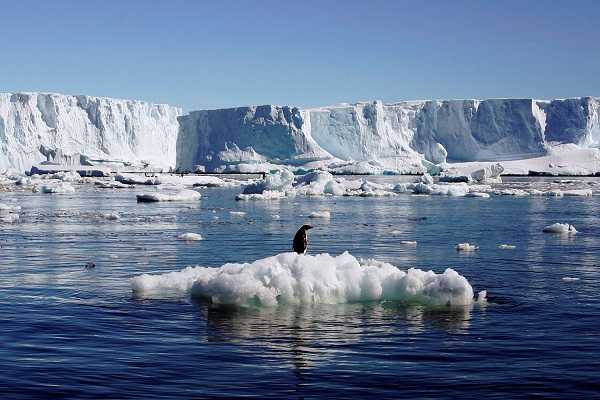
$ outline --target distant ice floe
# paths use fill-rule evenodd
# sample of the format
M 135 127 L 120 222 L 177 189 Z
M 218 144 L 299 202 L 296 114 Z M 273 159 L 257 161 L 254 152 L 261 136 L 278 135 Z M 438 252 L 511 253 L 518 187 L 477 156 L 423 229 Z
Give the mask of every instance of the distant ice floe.
M 417 245 L 417 241 L 405 240 L 400 241 L 401 244 L 409 246 L 415 246 Z
M 191 233 L 186 233 L 178 235 L 177 237 L 179 240 L 190 241 L 199 241 L 203 240 L 203 237 L 199 234 L 189 232 Z
M 578 232 L 573 225 L 572 225 L 565 223 L 555 223 L 550 225 L 543 228 L 543 232 L 547 233 L 566 234 L 568 235 L 575 234 Z
M 320 211 L 315 211 L 309 214 L 308 218 L 319 219 L 329 219 L 331 218 L 331 214 L 330 211 L 324 210 Z
M 120 217 L 118 213 L 104 213 L 106 214 L 102 214 L 102 217 L 107 220 L 112 221 L 116 221 L 120 219 Z
M 500 249 L 507 249 L 505 250 L 515 249 L 516 247 L 515 245 L 505 244 L 501 244 L 497 247 Z
M 14 223 L 18 221 L 20 217 L 19 212 L 22 208 L 19 206 L 13 206 L 2 203 L 0 203 L 0 223 Z
M 177 192 L 170 193 L 168 192 L 144 193 L 136 195 L 138 202 L 187 202 L 200 200 L 201 194 L 196 191 L 187 189 L 184 189 Z
M 180 271 L 157 275 L 143 274 L 132 279 L 131 284 L 134 295 L 147 298 L 158 298 L 166 296 L 191 294 L 195 297 L 209 300 L 214 303 L 244 306 L 275 306 L 283 304 L 332 304 L 353 302 L 386 300 L 438 306 L 447 305 L 469 305 L 475 303 L 473 290 L 467 279 L 450 268 L 439 274 L 414 268 L 403 271 L 390 264 L 373 260 L 360 260 L 346 252 L 336 257 L 325 253 L 314 256 L 285 253 L 248 263 L 229 263 L 218 268 L 188 267 Z M 485 295 L 479 295 L 479 299 L 485 299 Z
M 467 243 L 460 243 L 455 246 L 457 251 L 461 251 L 468 252 L 474 251 L 479 249 L 479 246 L 473 244 Z
M 229 213 L 231 216 L 238 217 L 242 217 L 246 215 L 246 212 L 240 211 L 229 211 Z
M 57 183 L 51 183 L 43 185 L 38 189 L 43 193 L 56 194 L 71 193 L 75 192 L 75 188 L 70 184 L 66 182 L 61 182 Z M 34 187 L 34 191 L 38 191 L 35 189 Z
M 563 277 L 562 280 L 566 282 L 570 282 L 579 281 L 580 279 L 581 278 L 573 277 Z

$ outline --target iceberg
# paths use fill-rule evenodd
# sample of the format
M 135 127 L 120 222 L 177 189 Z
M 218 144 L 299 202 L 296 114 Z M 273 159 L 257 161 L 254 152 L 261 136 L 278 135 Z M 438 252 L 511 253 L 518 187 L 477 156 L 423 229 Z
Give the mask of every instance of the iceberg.
M 132 163 L 146 163 L 166 169 L 175 165 L 175 148 L 178 126 L 177 117 L 182 114 L 180 108 L 162 104 L 152 104 L 139 101 L 87 96 L 77 96 L 52 93 L 0 93 L 0 169 L 11 168 L 22 172 L 41 162 L 65 165 L 89 165 L 96 161 L 117 160 L 123 164 Z

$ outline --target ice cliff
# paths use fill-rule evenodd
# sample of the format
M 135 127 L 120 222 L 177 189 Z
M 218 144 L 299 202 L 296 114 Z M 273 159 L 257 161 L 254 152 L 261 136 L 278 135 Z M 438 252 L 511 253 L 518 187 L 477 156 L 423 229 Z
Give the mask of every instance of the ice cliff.
M 175 165 L 176 138 L 178 130 L 177 118 L 181 113 L 181 109 L 173 106 L 152 104 L 146 102 L 86 96 L 77 96 L 47 93 L 1 93 L 0 98 L 0 169 L 12 168 L 22 171 L 41 161 L 51 161 L 63 164 L 77 164 L 94 160 L 118 160 L 128 162 L 146 162 L 158 167 L 167 168 Z
M 529 99 L 452 100 L 436 101 L 410 101 L 387 104 L 377 101 L 370 103 L 344 104 L 337 106 L 307 109 L 269 105 L 216 110 L 195 111 L 179 118 L 180 128 L 177 143 L 177 168 L 191 170 L 200 165 L 209 170 L 222 170 L 234 166 L 266 163 L 316 166 L 343 161 L 368 162 L 385 169 L 407 172 L 423 169 L 422 159 L 438 164 L 447 161 L 496 161 L 529 158 L 546 154 L 550 146 L 557 143 L 573 143 L 582 147 L 597 147 L 600 142 L 600 104 L 598 98 L 580 98 L 548 101 Z

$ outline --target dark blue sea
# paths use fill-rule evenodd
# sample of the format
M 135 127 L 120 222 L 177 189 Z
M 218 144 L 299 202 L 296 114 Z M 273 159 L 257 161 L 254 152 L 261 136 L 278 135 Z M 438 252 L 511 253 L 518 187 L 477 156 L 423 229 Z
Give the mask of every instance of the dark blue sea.
M 494 196 L 488 199 L 406 195 L 382 198 L 336 197 L 298 197 L 274 201 L 236 202 L 233 197 L 240 189 L 214 188 L 202 190 L 203 199 L 196 203 L 136 204 L 137 189 L 102 190 L 80 185 L 73 194 L 51 195 L 26 192 L 0 193 L 0 202 L 22 206 L 20 222 L 0 225 L 0 399 L 172 399 L 244 397 L 267 398 L 400 398 L 439 399 L 600 398 L 600 197 L 528 197 Z M 450 266 L 467 278 L 475 290 L 488 290 L 488 304 L 465 307 L 429 307 L 391 302 L 261 308 L 222 307 L 195 300 L 186 295 L 144 300 L 133 296 L 130 279 L 141 274 L 177 271 L 189 265 L 218 267 L 227 262 L 248 262 L 290 250 L 292 236 L 313 210 L 330 209 L 332 219 L 313 221 L 309 254 L 349 252 L 354 256 L 387 261 L 403 269 L 413 267 L 440 272 Z M 568 236 L 541 233 L 544 226 L 555 222 L 572 223 L 580 233 Z M 177 234 L 199 232 L 205 240 L 194 242 L 177 241 Z M 476 243 L 480 250 L 468 253 L 455 251 L 456 243 Z M 119 221 L 106 220 L 100 214 L 118 212 Z M 501 242 L 516 245 L 512 251 L 497 248 Z M 401 240 L 417 240 L 417 246 L 401 245 Z M 245 211 L 245 216 L 231 215 L 229 211 Z

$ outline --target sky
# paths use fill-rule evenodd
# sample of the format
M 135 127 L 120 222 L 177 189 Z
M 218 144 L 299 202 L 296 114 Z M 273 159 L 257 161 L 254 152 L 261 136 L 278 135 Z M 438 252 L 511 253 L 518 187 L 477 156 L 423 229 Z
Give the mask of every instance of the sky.
M 520 97 L 557 98 L 600 95 L 600 1 L 464 0 L 430 1 L 372 0 L 233 1 L 65 0 L 2 1 L 0 29 L 0 92 L 38 91 L 137 99 L 181 106 L 185 111 L 257 104 L 275 104 L 307 107 L 359 101 L 382 100 L 388 102 L 404 100 Z

